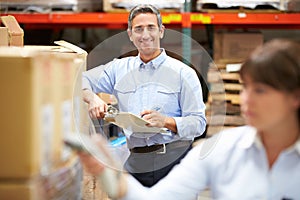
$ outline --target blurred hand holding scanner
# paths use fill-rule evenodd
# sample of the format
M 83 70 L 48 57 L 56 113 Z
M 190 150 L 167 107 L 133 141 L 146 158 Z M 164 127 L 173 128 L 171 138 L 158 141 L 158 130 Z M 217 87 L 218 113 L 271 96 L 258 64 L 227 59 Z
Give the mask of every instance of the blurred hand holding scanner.
M 109 148 L 110 144 L 100 135 L 96 134 L 89 136 L 85 134 L 77 133 L 67 134 L 64 137 L 64 143 L 68 146 L 74 150 L 78 152 L 83 152 L 87 154 L 91 155 L 106 166 L 108 166 L 103 169 L 103 173 L 97 177 L 100 182 L 103 188 L 102 189 L 107 192 L 110 197 L 117 197 L 119 194 L 120 187 L 119 183 L 125 181 L 121 175 L 122 164 L 115 159 L 111 153 Z

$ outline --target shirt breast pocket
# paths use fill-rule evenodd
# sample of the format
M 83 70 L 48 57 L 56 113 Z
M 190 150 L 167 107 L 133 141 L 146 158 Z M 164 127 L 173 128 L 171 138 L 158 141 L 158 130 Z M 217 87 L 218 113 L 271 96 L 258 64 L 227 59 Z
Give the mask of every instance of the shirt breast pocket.
M 118 101 L 118 105 L 120 110 L 123 111 L 129 111 L 133 112 L 134 104 L 134 100 L 131 99 L 135 96 L 136 90 L 136 89 L 133 85 L 127 84 L 117 84 L 115 87 L 115 96 L 117 97 Z
M 173 88 L 159 87 L 157 90 L 157 103 L 156 103 L 162 111 L 163 113 L 171 115 L 175 115 L 173 114 L 176 113 L 180 110 L 179 97 L 180 92 L 179 89 L 175 88 Z

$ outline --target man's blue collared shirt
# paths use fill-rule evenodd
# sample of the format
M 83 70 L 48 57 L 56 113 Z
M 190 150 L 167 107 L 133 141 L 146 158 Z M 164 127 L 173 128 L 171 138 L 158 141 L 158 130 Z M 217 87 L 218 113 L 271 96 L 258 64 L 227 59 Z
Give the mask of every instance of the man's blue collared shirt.
M 156 134 L 144 136 L 124 130 L 129 148 L 140 146 L 149 146 L 155 144 L 168 143 L 179 139 L 188 140 L 192 140 L 195 136 L 199 136 L 204 132 L 206 124 L 205 111 L 205 104 L 203 103 L 202 90 L 199 80 L 194 70 L 180 61 L 170 57 L 166 54 L 163 48 L 161 54 L 157 57 L 146 64 L 141 60 L 139 56 L 116 59 L 104 65 L 99 66 L 83 73 L 83 89 L 89 89 L 96 93 L 104 92 L 115 95 L 118 101 L 118 106 L 120 111 L 133 113 L 139 115 L 143 110 L 150 109 L 156 109 L 164 115 L 175 118 L 177 128 L 177 133 L 171 133 L 166 135 L 160 134 Z

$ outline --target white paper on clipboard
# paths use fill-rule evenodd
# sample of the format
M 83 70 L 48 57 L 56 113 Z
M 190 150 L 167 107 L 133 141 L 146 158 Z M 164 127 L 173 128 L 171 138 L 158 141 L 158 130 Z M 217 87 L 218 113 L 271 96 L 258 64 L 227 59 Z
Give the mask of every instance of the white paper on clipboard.
M 149 122 L 134 114 L 125 112 L 119 112 L 112 118 L 106 120 L 122 128 L 132 132 L 145 133 L 145 134 L 150 133 L 148 134 L 159 133 L 169 133 L 167 129 L 166 128 L 150 127 L 146 126 Z

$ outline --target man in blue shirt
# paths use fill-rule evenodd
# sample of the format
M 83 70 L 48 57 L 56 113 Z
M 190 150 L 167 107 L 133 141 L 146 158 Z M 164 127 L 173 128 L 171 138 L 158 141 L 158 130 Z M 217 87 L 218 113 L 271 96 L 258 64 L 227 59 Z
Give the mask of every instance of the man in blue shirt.
M 165 29 L 162 23 L 161 15 L 157 9 L 150 5 L 140 5 L 133 8 L 129 14 L 127 34 L 139 52 L 138 56 L 127 57 L 120 59 L 115 59 L 104 66 L 99 66 L 83 73 L 83 87 L 84 101 L 88 103 L 89 114 L 93 118 L 103 118 L 109 106 L 95 94 L 103 92 L 115 95 L 118 101 L 119 110 L 123 112 L 129 112 L 141 116 L 149 122 L 148 127 L 154 127 L 165 128 L 169 131 L 166 133 L 136 133 L 129 130 L 124 130 L 127 140 L 127 145 L 130 151 L 130 155 L 123 167 L 145 186 L 149 187 L 153 185 L 166 175 L 185 155 L 191 147 L 194 137 L 200 136 L 205 130 L 206 125 L 205 110 L 200 82 L 194 70 L 180 61 L 170 57 L 166 53 L 164 49 L 160 48 L 160 39 L 163 38 Z

